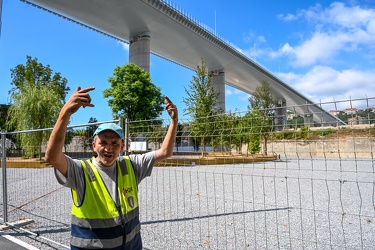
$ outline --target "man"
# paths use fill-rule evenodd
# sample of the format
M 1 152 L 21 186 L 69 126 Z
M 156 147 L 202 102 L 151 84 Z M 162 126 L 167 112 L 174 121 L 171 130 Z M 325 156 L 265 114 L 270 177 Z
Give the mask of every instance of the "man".
M 62 108 L 49 140 L 45 156 L 46 161 L 53 165 L 56 177 L 60 184 L 72 189 L 72 196 L 71 249 L 142 249 L 142 243 L 140 233 L 138 198 L 138 184 L 144 178 L 150 175 L 154 164 L 172 156 L 178 123 L 178 113 L 176 107 L 167 96 L 165 100 L 166 108 L 171 118 L 171 123 L 160 149 L 140 155 L 131 155 L 127 157 L 119 157 L 125 146 L 122 128 L 115 124 L 103 124 L 98 127 L 94 134 L 92 145 L 93 149 L 97 156 L 87 160 L 74 160 L 62 152 L 67 128 L 70 118 L 80 107 L 93 107 L 89 93 L 94 87 L 82 89 L 79 86 Z

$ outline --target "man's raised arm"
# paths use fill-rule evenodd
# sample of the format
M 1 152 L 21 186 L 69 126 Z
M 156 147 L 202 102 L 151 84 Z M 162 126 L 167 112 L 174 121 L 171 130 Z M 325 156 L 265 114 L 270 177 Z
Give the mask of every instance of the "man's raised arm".
M 166 109 L 171 118 L 171 122 L 166 135 L 163 141 L 161 148 L 156 151 L 156 157 L 155 164 L 172 156 L 173 154 L 173 150 L 176 138 L 176 134 L 178 126 L 178 111 L 176 105 L 172 103 L 172 101 L 166 96 L 164 101 L 166 105 Z
M 93 90 L 96 88 L 92 87 L 82 89 L 79 86 L 62 108 L 59 114 L 58 118 L 54 127 L 52 131 L 48 142 L 47 149 L 45 155 L 45 160 L 58 170 L 65 176 L 67 176 L 67 162 L 62 150 L 63 150 L 67 127 L 68 126 L 71 115 L 75 113 L 80 107 L 95 107 L 91 102 L 91 98 L 88 92 Z

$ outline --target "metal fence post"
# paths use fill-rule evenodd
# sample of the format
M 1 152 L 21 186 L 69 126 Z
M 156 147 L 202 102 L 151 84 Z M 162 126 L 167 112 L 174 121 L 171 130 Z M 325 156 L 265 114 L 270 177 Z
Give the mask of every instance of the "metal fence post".
M 7 184 L 6 179 L 7 181 L 6 168 L 6 138 L 4 130 L 2 130 L 1 133 L 1 140 L 2 158 L 2 171 L 3 189 L 3 215 L 4 223 L 6 223 L 8 222 L 7 203 Z
M 128 118 L 126 118 L 125 121 L 125 133 L 124 137 L 125 141 L 125 155 L 128 156 L 129 154 L 129 125 Z

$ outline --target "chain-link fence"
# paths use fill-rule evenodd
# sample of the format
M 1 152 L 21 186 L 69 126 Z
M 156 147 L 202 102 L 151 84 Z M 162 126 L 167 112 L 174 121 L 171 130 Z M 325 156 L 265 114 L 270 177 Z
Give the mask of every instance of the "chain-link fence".
M 243 112 L 207 117 L 200 120 L 180 119 L 173 157 L 155 166 L 151 175 L 140 184 L 139 192 L 143 242 L 146 249 L 373 249 L 375 244 L 375 170 L 373 153 L 375 144 L 374 98 L 318 104 L 327 110 L 334 110 L 341 119 L 332 127 L 322 126 L 319 121 L 306 126 L 306 119 L 293 113 L 293 107 L 286 107 L 286 115 L 281 127 L 274 125 L 275 120 Z M 60 186 L 55 179 L 53 169 L 42 160 L 46 142 L 32 149 L 24 146 L 20 147 L 18 135 L 22 133 L 31 136 L 41 130 L 2 133 L 2 167 L 1 180 L 3 184 L 0 211 L 3 223 L 10 224 L 27 219 L 34 221 L 22 228 L 14 227 L 6 232 L 43 249 L 63 249 L 69 247 L 71 198 L 69 190 Z M 142 153 L 160 148 L 170 120 L 153 120 L 155 121 L 124 122 L 127 145 L 126 153 Z M 92 154 L 90 146 L 92 134 L 98 124 L 88 124 L 68 128 L 66 146 L 63 150 L 73 158 L 89 158 Z M 342 125 L 342 120 L 350 125 Z M 50 133 L 47 128 L 43 133 Z

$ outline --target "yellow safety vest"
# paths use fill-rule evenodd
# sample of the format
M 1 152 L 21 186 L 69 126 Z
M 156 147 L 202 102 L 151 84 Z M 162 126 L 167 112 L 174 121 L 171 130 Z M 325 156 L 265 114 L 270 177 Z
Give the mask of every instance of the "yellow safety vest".
M 128 157 L 122 157 L 117 161 L 117 202 L 120 206 L 116 206 L 116 201 L 113 200 L 98 171 L 91 160 L 81 160 L 81 163 L 85 178 L 85 191 L 82 204 L 79 204 L 76 191 L 72 189 L 72 198 L 73 202 L 72 209 L 71 246 L 79 248 L 93 248 L 122 249 L 126 246 L 136 245 L 141 247 L 138 196 L 138 189 L 133 167 Z

